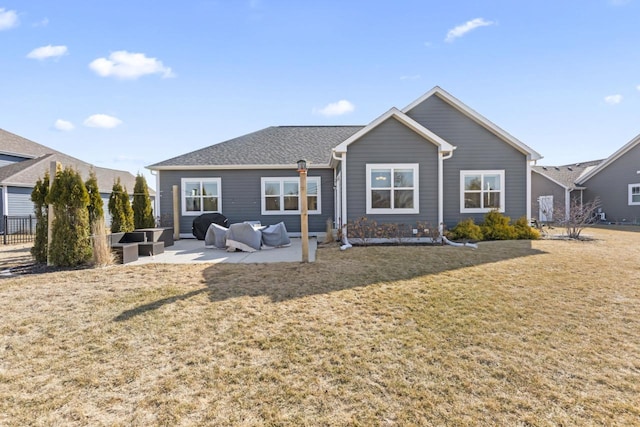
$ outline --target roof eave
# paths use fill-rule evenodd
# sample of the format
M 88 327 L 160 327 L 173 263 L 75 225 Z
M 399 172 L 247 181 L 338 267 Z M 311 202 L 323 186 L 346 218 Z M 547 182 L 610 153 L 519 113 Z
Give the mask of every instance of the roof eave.
M 160 171 L 165 170 L 246 170 L 250 169 L 257 170 L 262 170 L 277 169 L 282 170 L 286 169 L 297 170 L 297 165 L 293 162 L 292 164 L 260 165 L 163 165 L 152 165 L 146 166 L 147 169 Z M 308 169 L 325 169 L 333 167 L 329 164 L 314 164 L 308 163 Z
M 579 177 L 578 184 L 584 184 L 588 180 L 604 169 L 609 165 L 617 160 L 625 154 L 630 150 L 640 143 L 640 134 L 633 138 L 626 144 L 598 165 L 583 176 Z

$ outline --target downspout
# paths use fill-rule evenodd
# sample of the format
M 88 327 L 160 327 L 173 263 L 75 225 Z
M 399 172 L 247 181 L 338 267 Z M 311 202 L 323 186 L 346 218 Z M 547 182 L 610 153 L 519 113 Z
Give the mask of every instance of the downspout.
M 332 156 L 336 161 L 340 161 L 341 167 L 341 172 L 342 176 L 341 183 L 342 188 L 341 195 L 341 210 L 342 208 L 341 217 L 342 243 L 341 250 L 345 250 L 351 248 L 352 246 L 349 242 L 347 236 L 347 197 L 346 186 L 347 180 L 346 167 L 346 152 L 341 153 L 341 156 L 337 157 L 335 150 L 332 150 Z
M 569 219 L 570 211 L 571 196 L 572 190 L 570 189 L 566 189 L 565 192 L 565 215 L 564 219 L 565 221 Z
M 443 239 L 444 235 L 444 173 L 443 168 L 444 160 L 450 159 L 453 155 L 453 149 L 445 155 L 439 148 L 438 151 L 438 228 L 439 234 Z M 454 150 L 456 147 L 453 147 Z
M 531 157 L 530 153 L 527 157 L 526 166 L 527 164 L 526 173 L 526 215 L 528 223 L 531 224 L 532 217 L 531 212 L 531 206 L 532 202 L 531 198 L 532 184 L 532 176 L 531 178 L 532 170 Z

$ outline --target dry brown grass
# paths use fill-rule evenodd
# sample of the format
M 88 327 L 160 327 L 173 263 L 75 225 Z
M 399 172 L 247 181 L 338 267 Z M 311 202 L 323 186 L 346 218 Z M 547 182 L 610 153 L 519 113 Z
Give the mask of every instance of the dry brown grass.
M 256 265 L 150 265 L 52 273 L 0 280 L 0 297 L 3 303 L 0 325 L 0 425 L 624 425 L 635 425 L 640 419 L 640 233 L 602 230 L 586 230 L 597 239 L 587 242 L 549 240 L 481 243 L 479 249 L 444 247 L 366 247 L 340 252 L 337 247 L 319 248 L 316 263 Z

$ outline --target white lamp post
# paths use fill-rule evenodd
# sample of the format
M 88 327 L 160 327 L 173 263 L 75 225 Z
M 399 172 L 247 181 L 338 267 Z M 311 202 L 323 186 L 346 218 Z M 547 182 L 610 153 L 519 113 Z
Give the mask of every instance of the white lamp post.
M 307 164 L 306 160 L 299 160 L 297 163 L 298 171 L 300 175 L 300 199 L 301 221 L 301 232 L 302 254 L 302 263 L 309 263 L 309 252 L 308 229 L 308 214 L 307 191 Z

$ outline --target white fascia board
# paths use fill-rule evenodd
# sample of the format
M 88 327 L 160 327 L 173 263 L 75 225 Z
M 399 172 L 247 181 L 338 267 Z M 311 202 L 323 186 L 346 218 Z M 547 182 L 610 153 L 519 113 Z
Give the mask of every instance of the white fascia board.
M 394 107 L 389 110 L 377 118 L 368 125 L 334 148 L 334 152 L 342 153 L 346 152 L 349 145 L 361 138 L 369 132 L 390 118 L 394 118 L 438 147 L 440 152 L 452 152 L 455 147 L 405 114 Z
M 406 107 L 401 111 L 406 114 L 415 107 L 434 95 L 437 96 L 500 138 L 520 151 L 524 154 L 530 155 L 530 160 L 534 161 L 542 159 L 543 156 L 483 116 L 438 86 L 436 86 Z
M 640 135 L 638 135 L 598 165 L 592 169 L 588 172 L 578 178 L 577 183 L 580 184 L 584 184 L 584 183 L 609 165 L 617 160 L 633 148 L 640 143 Z
M 293 170 L 297 170 L 297 165 L 293 164 L 288 165 L 183 165 L 161 166 L 146 166 L 147 169 L 160 171 L 163 170 L 253 170 L 259 170 L 278 169 L 285 170 L 289 169 Z M 308 163 L 308 169 L 330 169 L 331 165 L 328 164 L 318 165 Z

